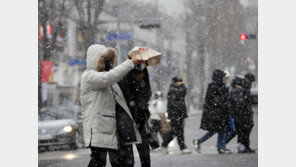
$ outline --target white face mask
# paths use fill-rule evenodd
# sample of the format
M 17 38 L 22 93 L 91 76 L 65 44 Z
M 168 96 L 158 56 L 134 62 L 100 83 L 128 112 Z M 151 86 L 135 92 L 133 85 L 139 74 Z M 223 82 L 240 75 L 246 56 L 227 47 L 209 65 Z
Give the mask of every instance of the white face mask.
M 224 83 L 227 83 L 229 81 L 229 77 L 224 77 L 223 80 Z

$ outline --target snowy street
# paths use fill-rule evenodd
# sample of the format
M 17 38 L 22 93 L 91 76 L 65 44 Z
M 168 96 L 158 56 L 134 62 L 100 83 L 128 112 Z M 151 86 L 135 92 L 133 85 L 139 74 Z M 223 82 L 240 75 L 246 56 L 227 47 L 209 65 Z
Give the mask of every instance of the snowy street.
M 170 143 L 169 148 L 169 155 L 165 155 L 159 152 L 151 152 L 151 166 L 156 167 L 167 167 L 165 166 L 178 167 L 182 166 L 185 167 L 219 167 L 223 166 L 228 167 L 258 167 L 258 114 L 254 114 L 254 121 L 255 125 L 251 134 L 251 148 L 255 149 L 257 153 L 253 154 L 238 154 L 236 148 L 237 136 L 227 145 L 227 148 L 232 149 L 235 153 L 228 155 L 221 155 L 217 153 L 216 148 L 217 135 L 215 135 L 206 142 L 202 144 L 202 153 L 197 153 L 194 149 L 192 143 L 192 139 L 199 137 L 206 132 L 200 129 L 199 129 L 201 114 L 190 114 L 186 121 L 185 130 L 185 139 L 187 147 L 192 151 L 192 154 L 186 155 L 180 154 L 176 138 Z M 57 150 L 46 152 L 39 153 L 38 158 L 38 166 L 47 167 L 86 167 L 90 159 L 90 149 L 79 149 L 74 151 L 64 150 Z M 135 166 L 140 166 L 139 158 L 135 148 Z M 108 159 L 107 166 L 110 167 L 109 161 Z

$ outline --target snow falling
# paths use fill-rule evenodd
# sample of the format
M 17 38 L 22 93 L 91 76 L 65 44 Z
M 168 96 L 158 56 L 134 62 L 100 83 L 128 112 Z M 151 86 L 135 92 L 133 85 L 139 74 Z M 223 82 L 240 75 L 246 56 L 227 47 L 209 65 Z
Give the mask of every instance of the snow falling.
M 107 100 L 103 106 L 115 100 L 125 99 L 126 105 L 129 109 L 134 120 L 138 115 L 133 113 L 133 108 L 146 108 L 150 110 L 157 105 L 156 101 L 161 100 L 163 113 L 175 132 L 175 127 L 183 127 L 185 139 L 179 141 L 178 135 L 169 143 L 167 153 L 172 157 L 166 162 L 161 162 L 161 156 L 165 157 L 162 149 L 150 151 L 151 166 L 180 166 L 184 164 L 190 166 L 189 162 L 199 166 L 214 166 L 210 159 L 199 162 L 182 160 L 182 156 L 174 153 L 181 149 L 181 153 L 187 154 L 183 147 L 192 151 L 191 158 L 199 156 L 197 145 L 199 141 L 192 145 L 192 140 L 199 138 L 208 132 L 200 125 L 216 126 L 204 121 L 204 112 L 216 108 L 226 109 L 235 125 L 242 123 L 242 127 L 253 127 L 250 140 L 252 148 L 258 148 L 257 141 L 257 117 L 254 113 L 252 125 L 243 121 L 235 122 L 242 119 L 234 110 L 238 112 L 257 110 L 256 106 L 258 99 L 258 0 L 252 0 L 89 0 L 38 0 L 38 51 L 39 77 L 38 84 L 39 152 L 39 166 L 47 166 L 41 161 L 47 157 L 66 159 L 65 163 L 51 164 L 53 166 L 67 166 L 67 163 L 87 154 L 87 158 L 79 160 L 77 166 L 86 166 L 89 162 L 90 149 L 85 148 L 83 132 L 85 125 L 83 121 L 88 118 L 83 111 L 88 109 L 84 103 L 82 77 L 83 72 L 87 70 L 87 49 L 94 44 L 99 44 L 116 49 L 118 55 L 115 60 L 115 67 L 126 61 L 131 50 L 136 47 L 146 47 L 163 54 L 159 64 L 151 66 L 140 65 L 133 74 L 126 75 L 123 81 L 118 82 L 123 94 L 122 96 L 114 86 L 106 88 L 106 96 L 111 95 L 112 99 Z M 52 137 L 72 132 L 78 132 L 74 134 L 75 140 L 69 144 L 69 148 L 77 151 L 73 153 L 67 149 L 54 155 L 55 148 L 47 145 L 45 140 L 51 137 L 50 142 L 64 142 L 64 139 L 57 139 Z M 244 166 L 257 165 L 257 153 L 256 157 L 250 156 L 232 158 L 225 166 L 236 166 L 241 162 L 251 161 Z M 209 141 L 202 150 L 207 154 L 217 154 L 217 138 Z M 179 124 L 169 112 L 180 112 L 171 111 L 171 107 L 186 111 L 186 115 L 178 116 L 178 120 L 186 119 L 186 124 Z M 212 88 L 210 83 L 214 82 L 213 72 L 219 68 L 224 74 Z M 229 145 L 230 149 L 245 148 L 233 138 Z M 245 81 L 247 74 L 251 74 L 251 85 Z M 87 93 L 87 97 L 95 99 L 100 95 L 93 96 L 94 92 Z M 139 156 L 135 156 L 135 166 L 140 166 Z M 106 120 L 117 116 L 102 114 Z M 220 125 L 214 129 L 224 129 L 223 121 Z M 158 132 L 159 144 L 164 140 Z M 214 157 L 219 163 L 224 157 Z M 143 99 L 148 99 L 149 103 L 141 104 Z M 218 122 L 225 118 L 216 115 Z M 133 136 L 127 136 L 127 140 L 133 140 Z M 150 63 L 155 64 L 156 59 L 152 59 Z M 120 73 L 115 73 L 115 77 L 120 77 Z M 249 109 L 240 108 L 249 105 Z M 184 108 L 182 102 L 177 101 L 184 99 Z M 147 126 L 152 126 L 149 119 Z M 125 129 L 124 125 L 117 129 Z M 174 162 L 179 158 L 181 162 Z M 134 90 L 127 89 L 133 86 Z M 217 134 L 218 138 L 224 135 Z M 142 79 L 148 76 L 148 80 Z M 170 97 L 170 91 L 174 92 Z M 135 126 L 139 126 L 136 120 Z M 108 84 L 106 80 L 101 81 Z M 107 166 L 111 164 L 107 161 Z M 93 117 L 98 115 L 89 115 Z

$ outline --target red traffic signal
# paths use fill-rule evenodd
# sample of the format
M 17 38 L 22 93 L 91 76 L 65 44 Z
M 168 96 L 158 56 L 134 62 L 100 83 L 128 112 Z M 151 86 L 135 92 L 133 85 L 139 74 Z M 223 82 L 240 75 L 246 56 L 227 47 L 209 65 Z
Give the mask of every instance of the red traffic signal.
M 245 41 L 247 37 L 243 32 L 240 36 L 240 40 Z

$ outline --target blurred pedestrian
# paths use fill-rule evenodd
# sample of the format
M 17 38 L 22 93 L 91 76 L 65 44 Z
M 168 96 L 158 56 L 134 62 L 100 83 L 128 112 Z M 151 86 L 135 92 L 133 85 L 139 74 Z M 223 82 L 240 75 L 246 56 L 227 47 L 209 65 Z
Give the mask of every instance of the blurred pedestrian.
M 159 91 L 157 91 L 154 95 L 154 99 L 150 101 L 149 107 L 150 115 L 151 132 L 151 136 L 157 139 L 157 140 L 159 144 L 159 141 L 157 136 L 158 132 L 161 136 L 160 131 L 161 133 L 161 120 L 164 116 L 165 118 L 165 108 L 164 104 L 162 100 L 162 93 Z
M 150 160 L 150 149 L 149 142 L 147 134 L 148 119 L 150 114 L 148 107 L 148 103 L 150 99 L 152 93 L 149 78 L 148 68 L 143 65 L 138 65 L 130 72 L 119 82 L 119 86 L 121 87 L 124 97 L 128 104 L 128 106 L 135 121 L 138 129 L 141 135 L 142 143 L 136 145 L 139 155 L 142 167 L 151 167 Z M 133 149 L 132 145 L 122 145 L 121 148 L 123 160 L 126 166 L 134 166 L 134 158 Z
M 248 84 L 244 79 L 239 77 L 235 77 L 232 83 L 232 90 L 230 96 L 230 110 L 234 120 L 236 131 L 237 136 L 238 134 L 238 152 L 241 153 L 254 153 L 256 152 L 249 147 L 250 143 L 250 135 L 252 128 L 254 124 L 252 118 L 252 108 L 250 101 L 250 95 L 248 89 L 249 88 Z
M 251 92 L 252 84 L 255 80 L 255 76 L 253 74 L 249 73 L 247 73 L 244 78 L 245 82 L 245 86 L 244 86 L 246 89 L 248 96 L 248 101 L 250 106 L 255 105 L 259 104 L 258 103 L 256 99 L 256 95 L 252 95 Z
M 91 159 L 88 165 L 90 167 L 102 167 L 106 166 L 107 152 L 109 155 L 109 159 L 112 166 L 121 166 L 121 163 L 118 148 L 118 140 L 116 133 L 117 132 L 115 116 L 116 112 L 116 106 L 119 105 L 125 109 L 124 111 L 130 115 L 130 112 L 124 99 L 121 91 L 117 83 L 121 79 L 138 64 L 138 60 L 134 59 L 125 61 L 121 64 L 114 68 L 117 54 L 113 48 L 107 48 L 103 45 L 96 44 L 89 47 L 87 51 L 87 69 L 82 73 L 81 90 L 81 108 L 83 116 L 83 127 L 85 146 L 91 149 Z M 133 133 L 135 143 L 140 143 L 141 139 L 138 131 L 135 127 Z M 135 126 L 136 126 L 132 118 L 130 118 Z
M 185 144 L 184 135 L 184 124 L 185 124 L 184 120 L 188 117 L 187 114 L 187 110 L 185 102 L 185 98 L 187 89 L 183 83 L 183 79 L 178 77 L 174 77 L 173 79 L 172 77 L 172 83 L 168 91 L 168 100 L 167 109 L 168 117 L 171 121 L 171 126 L 172 130 L 171 131 L 164 139 L 161 149 L 163 153 L 168 154 L 167 145 L 175 138 L 173 137 L 177 137 L 178 144 L 180 148 L 182 154 L 190 154 L 191 152 L 187 147 Z
M 224 139 L 225 135 L 224 135 L 229 127 L 229 112 L 228 101 L 229 91 L 225 84 L 223 80 L 227 73 L 219 69 L 213 70 L 212 80 L 207 89 L 203 111 L 200 128 L 204 130 L 209 131 L 205 135 L 198 139 L 193 140 L 194 147 L 199 153 L 201 150 L 201 144 L 218 132 L 224 134 L 217 137 L 219 137 L 218 141 L 224 142 L 225 138 Z M 226 153 L 230 153 L 230 150 L 223 149 L 224 144 L 218 144 L 217 149 L 218 153 L 222 154 Z
M 229 106 L 229 102 L 227 107 L 229 116 L 229 126 L 226 127 L 226 131 L 224 132 L 218 132 L 217 141 L 217 148 L 221 148 L 223 149 L 225 153 L 231 154 L 232 152 L 232 150 L 227 149 L 226 146 L 229 143 L 227 142 L 235 133 L 235 128 L 233 118 L 231 116 Z M 223 78 L 223 82 L 224 82 L 226 87 L 228 90 L 228 95 L 229 93 L 229 89 L 228 85 L 230 85 L 229 82 L 230 77 L 230 73 L 229 72 L 225 70 L 225 77 Z M 229 97 L 226 98 L 229 100 Z M 225 136 L 220 136 L 223 135 Z M 223 142 L 222 140 L 223 138 Z

